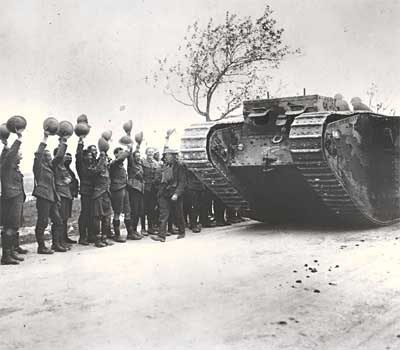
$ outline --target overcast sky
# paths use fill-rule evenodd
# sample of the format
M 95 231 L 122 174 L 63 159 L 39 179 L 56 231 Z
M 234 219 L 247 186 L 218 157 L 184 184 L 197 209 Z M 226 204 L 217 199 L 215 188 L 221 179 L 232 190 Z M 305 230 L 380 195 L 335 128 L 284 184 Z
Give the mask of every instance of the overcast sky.
M 227 10 L 243 16 L 259 16 L 267 2 L 259 0 L 200 0 L 163 0 L 67 0 L 61 1 L 39 0 L 2 0 L 0 14 L 0 75 L 2 83 L 0 87 L 0 104 L 3 122 L 14 113 L 24 115 L 28 121 L 28 128 L 25 134 L 23 171 L 31 171 L 33 152 L 40 140 L 42 120 L 51 115 L 74 123 L 79 114 L 86 113 L 93 127 L 88 141 L 95 142 L 104 129 L 113 129 L 117 141 L 122 134 L 122 122 L 133 118 L 135 131 L 144 130 L 149 143 L 164 136 L 164 128 L 183 125 L 200 119 L 191 109 L 177 104 L 158 90 L 146 84 L 144 78 L 155 66 L 156 58 L 165 55 L 173 56 L 187 26 L 197 19 L 204 24 L 210 16 L 221 22 Z M 281 79 L 285 87 L 281 94 L 296 95 L 306 86 L 307 92 L 330 96 L 340 91 L 347 99 L 357 95 L 364 97 L 368 87 L 373 81 L 380 88 L 380 99 L 400 109 L 400 91 L 398 87 L 400 74 L 400 0 L 270 0 L 270 4 L 280 25 L 286 29 L 284 38 L 289 46 L 302 48 L 302 56 L 288 59 L 275 74 L 277 81 Z M 70 142 L 70 150 L 75 151 L 76 137 Z M 127 107 L 120 111 L 122 105 Z

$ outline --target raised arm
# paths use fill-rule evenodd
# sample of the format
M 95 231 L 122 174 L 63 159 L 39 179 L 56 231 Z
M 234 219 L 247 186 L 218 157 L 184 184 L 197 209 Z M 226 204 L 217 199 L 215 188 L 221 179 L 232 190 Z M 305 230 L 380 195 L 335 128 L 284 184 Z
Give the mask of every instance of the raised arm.
M 52 162 L 53 166 L 56 166 L 60 164 L 64 161 L 64 157 L 67 149 L 66 139 L 62 138 L 60 138 L 60 142 L 58 148 L 57 153 L 54 157 L 53 161 Z
M 42 163 L 44 155 L 45 150 L 47 146 L 48 134 L 49 133 L 45 132 L 44 137 L 37 150 L 34 155 L 34 157 L 33 172 L 35 177 L 40 177 L 40 175 L 42 167 Z

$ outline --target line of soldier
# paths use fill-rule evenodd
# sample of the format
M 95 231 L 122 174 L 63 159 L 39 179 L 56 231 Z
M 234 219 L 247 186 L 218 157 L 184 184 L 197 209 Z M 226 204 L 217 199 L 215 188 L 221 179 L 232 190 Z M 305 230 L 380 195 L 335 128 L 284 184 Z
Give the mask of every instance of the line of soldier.
M 35 180 L 33 194 L 36 198 L 37 218 L 35 233 L 38 254 L 52 254 L 56 252 L 67 252 L 75 241 L 68 237 L 68 221 L 71 217 L 73 200 L 80 194 L 81 209 L 78 221 L 79 233 L 78 244 L 87 245 L 92 243 L 99 248 L 114 244 L 110 241 L 125 242 L 121 234 L 120 225 L 121 215 L 124 214 L 124 222 L 129 240 L 139 240 L 148 234 L 154 240 L 164 242 L 169 235 L 176 234 L 178 239 L 185 238 L 185 228 L 187 224 L 193 232 L 200 232 L 202 226 L 209 227 L 216 225 L 210 220 L 213 208 L 217 226 L 229 225 L 224 216 L 225 208 L 178 159 L 178 151 L 165 146 L 162 161 L 154 148 L 146 148 L 145 158 L 141 159 L 139 147 L 134 150 L 131 143 L 126 148 L 118 147 L 114 150 L 114 160 L 110 159 L 104 149 L 98 150 L 94 144 L 84 148 L 84 135 L 79 137 L 75 163 L 79 181 L 70 167 L 73 156 L 67 152 L 67 140 L 72 134 L 59 137 L 59 144 L 52 154 L 47 148 L 47 143 L 50 132 L 45 130 L 43 139 L 34 155 L 33 171 Z M 19 254 L 26 254 L 27 250 L 20 247 L 18 230 L 22 226 L 23 204 L 26 199 L 23 182 L 23 176 L 19 169 L 19 165 L 22 158 L 20 151 L 22 139 L 22 130 L 15 129 L 17 138 L 9 149 L 6 139 L 2 139 L 4 146 L 1 156 L 2 218 L 3 230 L 1 234 L 3 251 L 1 261 L 5 265 L 14 265 L 24 260 Z M 51 223 L 52 248 L 46 247 L 44 235 L 50 220 Z M 241 221 L 241 217 L 235 212 L 227 212 L 227 219 L 233 223 Z M 141 232 L 137 231 L 140 220 Z M 127 161 L 127 170 L 123 165 Z M 111 230 L 111 216 L 113 231 Z

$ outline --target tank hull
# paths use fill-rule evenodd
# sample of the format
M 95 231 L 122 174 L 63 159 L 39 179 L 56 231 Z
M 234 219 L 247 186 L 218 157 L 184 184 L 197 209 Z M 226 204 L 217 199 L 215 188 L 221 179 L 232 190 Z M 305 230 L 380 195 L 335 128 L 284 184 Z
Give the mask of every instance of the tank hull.
M 203 183 L 230 208 L 243 211 L 244 215 L 257 220 L 277 223 L 300 222 L 310 222 L 330 224 L 377 225 L 388 225 L 398 221 L 400 217 L 400 118 L 384 116 L 368 112 L 356 113 L 323 112 L 301 113 L 295 117 L 288 132 L 277 138 L 275 131 L 271 133 L 267 127 L 250 127 L 243 121 L 229 121 L 221 123 L 209 123 L 188 128 L 182 143 L 182 151 L 184 160 L 188 166 Z M 202 134 L 195 141 L 192 137 L 194 128 L 202 128 Z

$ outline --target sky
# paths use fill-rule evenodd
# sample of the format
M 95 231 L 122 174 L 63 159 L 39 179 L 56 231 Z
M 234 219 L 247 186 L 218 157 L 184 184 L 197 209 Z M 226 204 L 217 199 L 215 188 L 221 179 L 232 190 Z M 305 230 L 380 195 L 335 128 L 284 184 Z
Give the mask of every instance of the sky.
M 194 122 L 201 122 L 202 118 L 191 109 L 175 102 L 160 89 L 145 83 L 145 76 L 157 67 L 157 58 L 168 55 L 173 58 L 188 25 L 197 20 L 202 24 L 212 17 L 218 22 L 223 20 L 226 10 L 241 16 L 260 16 L 266 3 L 272 7 L 279 26 L 285 28 L 284 40 L 289 46 L 303 50 L 301 55 L 288 58 L 274 74 L 273 86 L 282 86 L 280 96 L 301 94 L 304 87 L 308 93 L 331 96 L 340 91 L 348 101 L 354 96 L 364 96 L 371 83 L 375 83 L 379 90 L 377 98 L 400 111 L 400 91 L 398 87 L 400 72 L 400 0 L 271 0 L 267 2 L 259 0 L 200 0 L 167 0 L 59 0 L 2 0 L 0 14 L 0 105 L 1 119 L 4 123 L 10 116 L 18 114 L 27 117 L 28 127 L 24 134 L 22 171 L 28 172 L 32 170 L 33 154 L 41 139 L 43 120 L 49 116 L 75 123 L 77 115 L 87 114 L 92 128 L 87 143 L 96 143 L 102 131 L 110 129 L 114 132 L 112 148 L 117 146 L 119 138 L 123 135 L 122 124 L 129 119 L 133 120 L 134 132 L 144 131 L 145 144 L 161 147 L 166 128 L 175 127 L 179 130 Z M 74 153 L 77 139 L 74 135 L 69 142 L 69 150 Z M 172 145 L 179 146 L 179 132 L 171 140 Z M 54 136 L 49 145 L 54 147 L 58 141 Z

